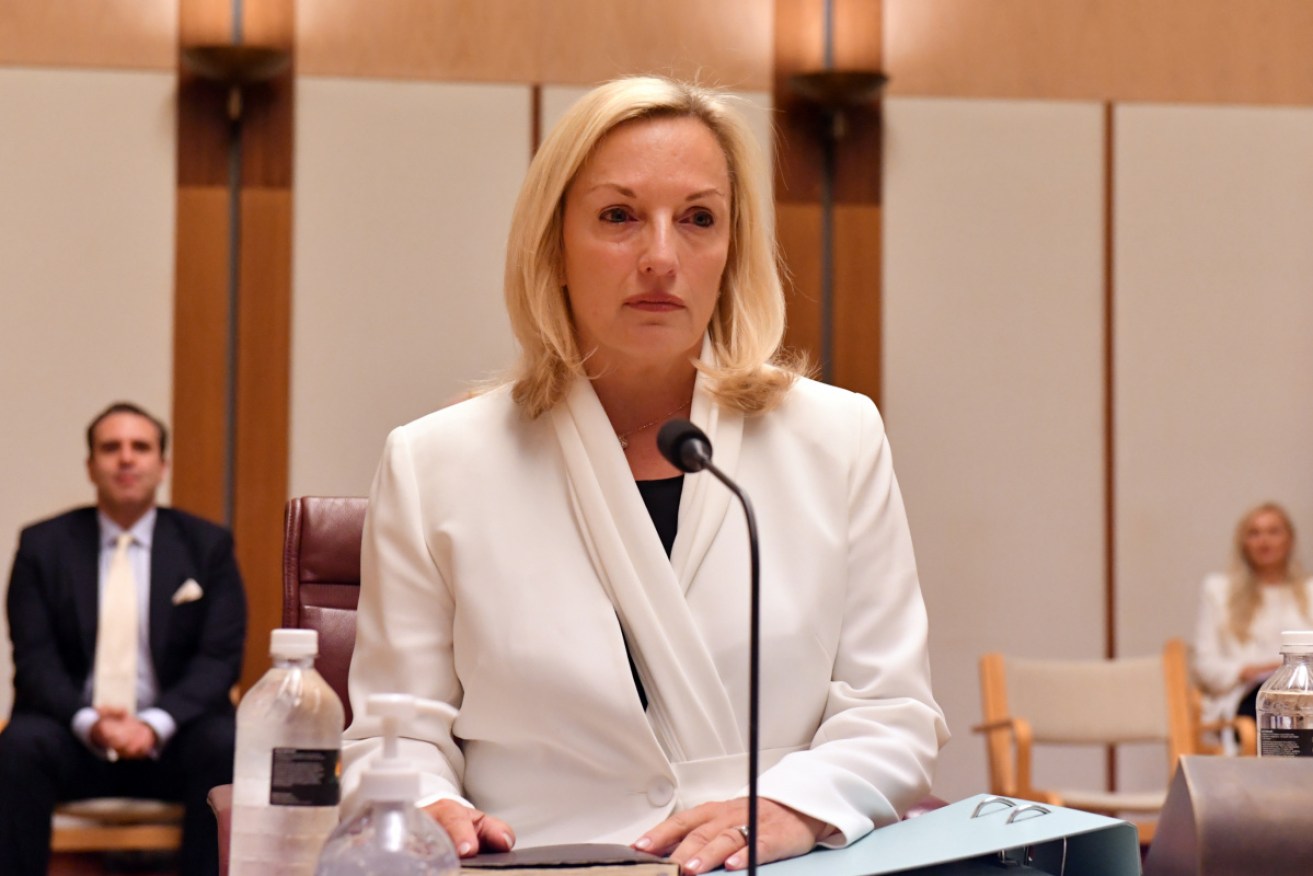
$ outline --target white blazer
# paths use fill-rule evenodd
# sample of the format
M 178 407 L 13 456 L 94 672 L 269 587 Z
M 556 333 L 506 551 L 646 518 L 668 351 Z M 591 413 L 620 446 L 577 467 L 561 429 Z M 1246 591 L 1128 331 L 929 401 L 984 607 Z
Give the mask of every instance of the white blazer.
M 1204 693 L 1203 716 L 1205 721 L 1226 720 L 1234 717 L 1241 702 L 1257 682 L 1243 682 L 1240 675 L 1245 666 L 1280 661 L 1281 632 L 1285 630 L 1308 628 L 1313 619 L 1302 614 L 1291 586 L 1259 586 L 1260 601 L 1249 628 L 1249 638 L 1243 642 L 1236 640 L 1230 629 L 1231 576 L 1221 573 L 1207 575 L 1202 585 L 1195 634 L 1194 671 Z M 1306 603 L 1313 607 L 1313 577 L 1298 585 L 1304 590 Z M 1231 753 L 1234 743 L 1230 733 L 1223 734 L 1224 747 Z
M 356 716 L 345 751 L 347 807 L 369 754 L 378 749 L 378 724 L 363 717 L 370 692 L 405 692 L 444 704 L 405 729 L 404 751 L 423 771 L 426 800 L 458 797 L 510 823 L 520 845 L 589 841 L 630 843 L 674 811 L 745 793 L 749 576 L 746 524 L 730 493 L 707 473 L 685 476 L 673 553 L 668 560 L 613 431 L 588 381 L 579 379 L 563 403 L 533 422 L 524 418 L 504 387 L 399 427 L 390 436 L 373 486 L 362 551 L 362 587 L 349 691 Z M 936 755 L 949 733 L 930 691 L 926 621 L 906 519 L 880 417 L 869 398 L 800 379 L 777 410 L 751 418 L 717 407 L 699 377 L 691 418 L 710 435 L 717 464 L 738 481 L 753 500 L 761 536 L 762 635 L 761 794 L 839 828 L 827 844 L 842 845 L 893 819 L 928 792 Z M 644 713 L 626 654 L 626 636 L 650 701 Z

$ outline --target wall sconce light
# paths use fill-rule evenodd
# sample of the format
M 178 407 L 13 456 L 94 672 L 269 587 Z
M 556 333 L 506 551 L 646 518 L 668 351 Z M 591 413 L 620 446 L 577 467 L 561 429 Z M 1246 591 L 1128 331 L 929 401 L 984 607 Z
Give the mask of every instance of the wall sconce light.
M 273 79 L 287 69 L 291 61 L 291 54 L 285 49 L 243 44 L 211 44 L 187 47 L 182 50 L 182 60 L 185 67 L 203 78 L 228 86 L 228 114 L 231 121 L 236 122 L 242 114 L 242 88 Z
M 820 108 L 827 114 L 831 124 L 830 136 L 835 140 L 841 139 L 846 131 L 845 111 L 871 103 L 876 99 L 889 78 L 883 72 L 871 70 L 853 70 L 826 69 L 793 75 L 789 79 L 789 86 L 803 98 Z

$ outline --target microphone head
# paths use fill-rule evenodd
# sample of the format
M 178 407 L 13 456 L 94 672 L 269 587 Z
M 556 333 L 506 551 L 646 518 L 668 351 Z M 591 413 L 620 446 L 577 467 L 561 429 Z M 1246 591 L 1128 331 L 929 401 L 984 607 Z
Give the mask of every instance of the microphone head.
M 689 421 L 682 419 L 671 419 L 664 424 L 658 432 L 657 445 L 664 458 L 681 471 L 688 473 L 693 473 L 703 470 L 711 461 L 711 446 L 709 440 L 703 431 Z

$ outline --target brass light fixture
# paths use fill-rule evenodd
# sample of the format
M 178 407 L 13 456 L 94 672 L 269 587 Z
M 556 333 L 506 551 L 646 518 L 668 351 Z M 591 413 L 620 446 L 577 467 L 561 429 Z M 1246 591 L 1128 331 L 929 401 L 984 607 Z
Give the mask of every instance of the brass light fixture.
M 291 54 L 284 49 L 244 44 L 210 44 L 187 47 L 182 50 L 182 60 L 185 67 L 205 79 L 227 85 L 229 89 L 227 107 L 229 119 L 235 123 L 242 115 L 242 88 L 273 79 L 287 69 L 291 61 Z

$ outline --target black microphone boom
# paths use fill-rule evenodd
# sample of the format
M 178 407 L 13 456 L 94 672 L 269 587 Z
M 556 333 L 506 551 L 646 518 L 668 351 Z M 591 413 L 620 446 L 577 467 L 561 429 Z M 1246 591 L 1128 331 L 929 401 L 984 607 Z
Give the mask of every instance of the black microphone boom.
M 724 484 L 740 500 L 745 516 L 748 530 L 750 557 L 749 727 L 748 756 L 748 875 L 755 876 L 757 867 L 759 717 L 759 640 L 760 618 L 759 546 L 755 515 L 750 501 L 743 490 L 711 461 L 712 449 L 709 440 L 703 431 L 687 420 L 671 419 L 662 426 L 657 437 L 658 448 L 667 461 L 683 472 L 694 473 L 704 470 L 708 471 Z

